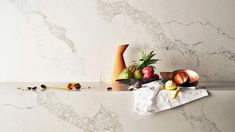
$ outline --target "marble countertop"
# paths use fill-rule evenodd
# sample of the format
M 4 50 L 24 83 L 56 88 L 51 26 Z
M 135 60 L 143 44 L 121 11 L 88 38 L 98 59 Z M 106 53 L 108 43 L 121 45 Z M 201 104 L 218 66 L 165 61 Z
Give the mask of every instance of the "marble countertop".
M 14 131 L 23 132 L 52 131 L 62 132 L 66 131 L 73 132 L 124 132 L 141 132 L 145 131 L 152 132 L 159 131 L 190 132 L 233 132 L 235 128 L 234 124 L 235 120 L 235 82 L 203 82 L 199 85 L 209 90 L 210 96 L 193 102 L 180 107 L 165 111 L 152 115 L 138 115 L 133 112 L 133 92 L 129 91 L 107 91 L 107 87 L 111 85 L 108 83 L 91 83 L 87 82 L 82 84 L 82 88 L 81 91 L 50 90 L 42 91 L 23 90 L 22 88 L 29 86 L 40 86 L 41 83 L 0 83 L 0 128 L 5 132 L 10 132 Z M 49 85 L 64 86 L 66 83 L 44 83 Z

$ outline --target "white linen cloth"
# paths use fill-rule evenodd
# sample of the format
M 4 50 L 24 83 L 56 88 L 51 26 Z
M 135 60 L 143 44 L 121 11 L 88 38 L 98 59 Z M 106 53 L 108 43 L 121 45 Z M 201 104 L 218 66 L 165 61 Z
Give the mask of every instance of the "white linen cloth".
M 158 112 L 176 107 L 190 102 L 201 98 L 207 96 L 208 96 L 208 94 L 207 90 L 203 89 L 197 89 L 194 87 L 181 87 L 181 89 L 177 97 L 174 99 L 171 98 L 175 91 L 175 90 L 169 91 L 171 90 L 160 90 L 160 87 L 164 84 L 160 81 L 155 81 L 143 85 L 142 88 L 138 89 L 134 91 L 134 112 L 136 112 L 138 114 L 150 114 Z

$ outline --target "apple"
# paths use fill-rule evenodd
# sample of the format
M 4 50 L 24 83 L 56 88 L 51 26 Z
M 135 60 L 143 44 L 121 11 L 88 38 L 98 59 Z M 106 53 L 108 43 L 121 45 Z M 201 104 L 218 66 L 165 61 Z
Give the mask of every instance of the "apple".
M 146 66 L 146 67 L 141 70 L 143 71 L 141 71 L 143 75 L 148 74 L 146 73 L 150 74 L 153 74 L 154 73 L 154 69 L 150 66 Z

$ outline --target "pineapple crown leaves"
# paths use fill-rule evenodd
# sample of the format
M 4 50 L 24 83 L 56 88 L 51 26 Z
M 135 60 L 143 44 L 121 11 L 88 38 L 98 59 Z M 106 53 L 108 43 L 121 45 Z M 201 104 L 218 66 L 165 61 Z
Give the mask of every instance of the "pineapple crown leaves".
M 158 61 L 160 60 L 158 59 L 153 59 L 153 58 L 156 54 L 155 55 L 154 51 L 152 51 L 147 54 L 143 51 L 140 51 L 139 54 L 139 59 L 140 57 L 139 61 L 135 61 L 135 65 L 137 65 L 139 70 L 140 69 L 141 69 L 147 66 L 150 66 L 154 68 L 155 67 L 151 65 L 154 64 Z

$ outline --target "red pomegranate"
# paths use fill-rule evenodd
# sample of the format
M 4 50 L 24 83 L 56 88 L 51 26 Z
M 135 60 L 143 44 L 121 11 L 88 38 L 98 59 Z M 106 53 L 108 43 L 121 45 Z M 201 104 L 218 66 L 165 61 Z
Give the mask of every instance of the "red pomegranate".
M 153 74 L 149 73 L 147 73 L 143 75 L 143 78 L 150 79 L 154 78 L 153 77 Z
M 150 66 L 148 66 L 142 69 L 142 74 L 144 75 L 148 73 L 149 74 L 153 74 L 154 73 L 154 69 Z

